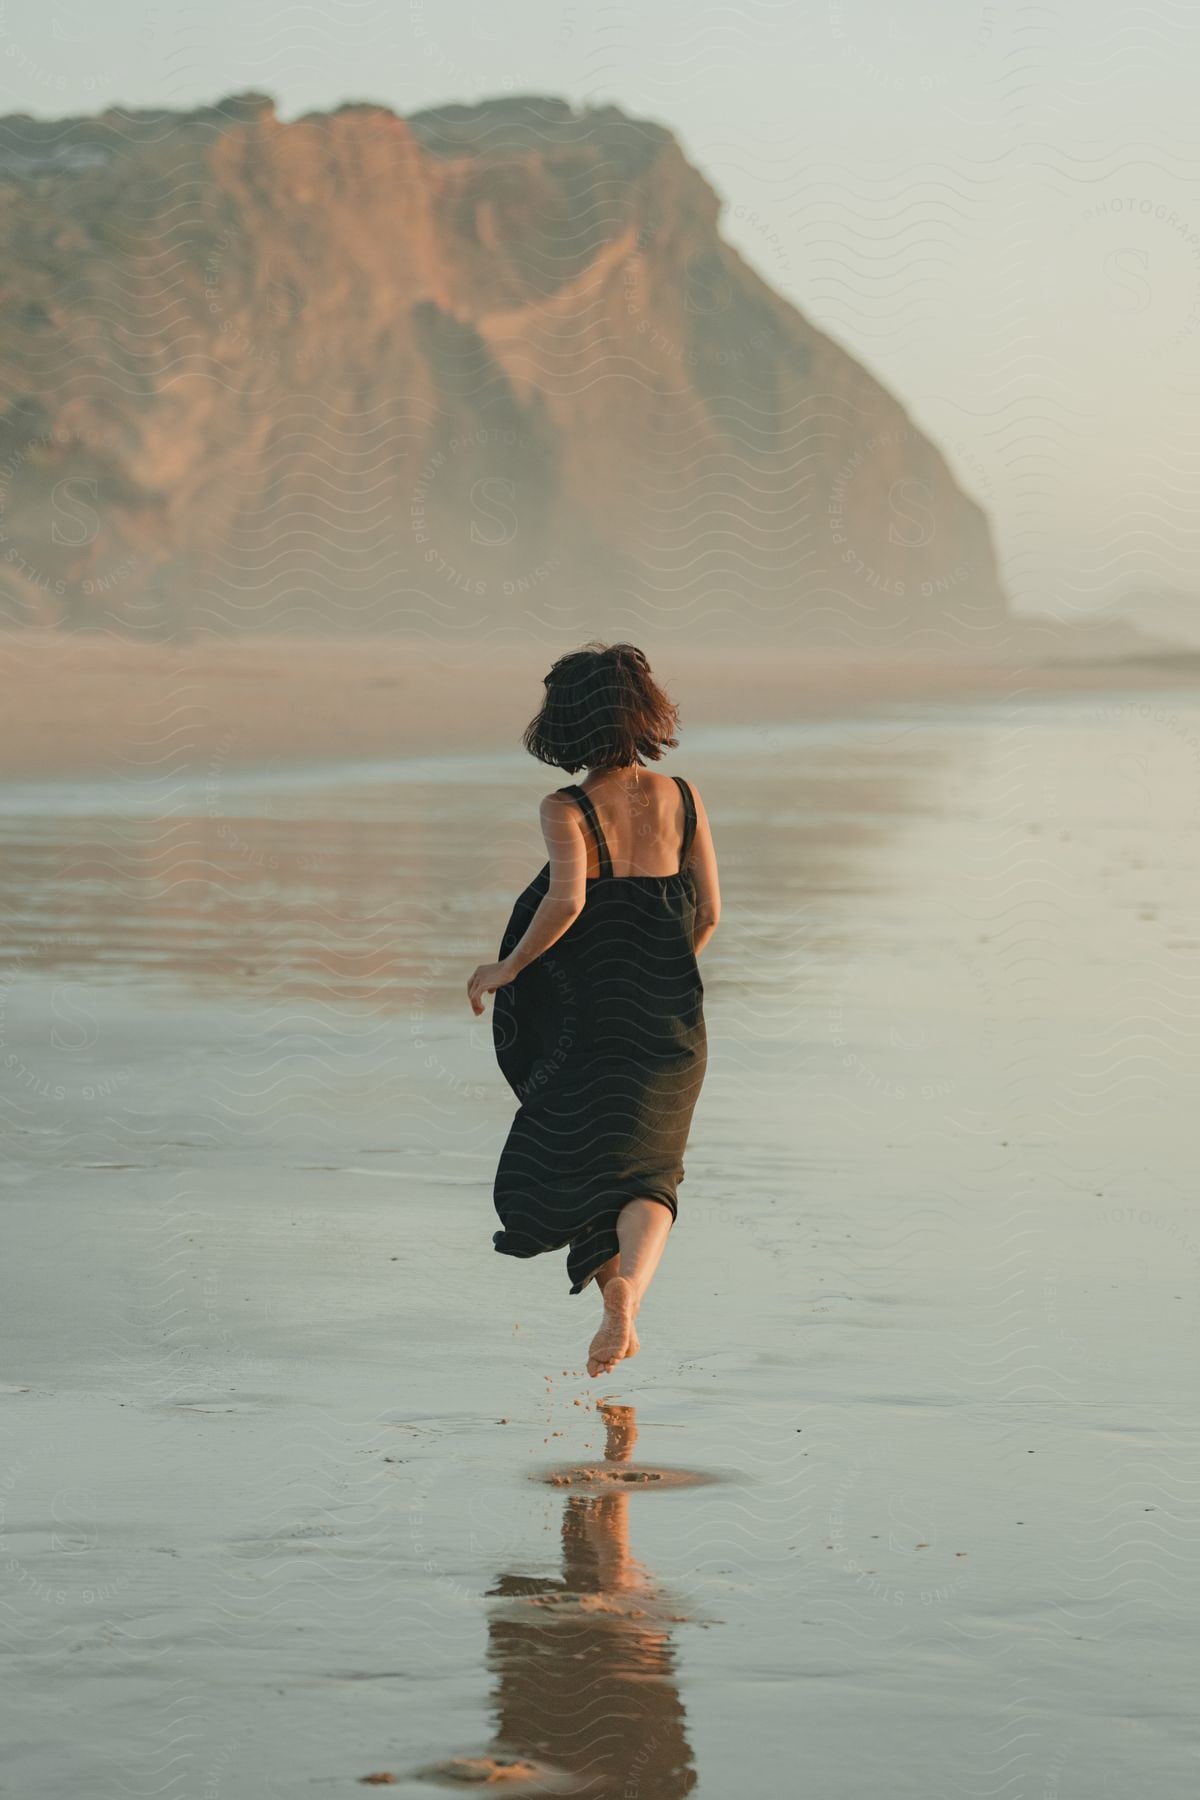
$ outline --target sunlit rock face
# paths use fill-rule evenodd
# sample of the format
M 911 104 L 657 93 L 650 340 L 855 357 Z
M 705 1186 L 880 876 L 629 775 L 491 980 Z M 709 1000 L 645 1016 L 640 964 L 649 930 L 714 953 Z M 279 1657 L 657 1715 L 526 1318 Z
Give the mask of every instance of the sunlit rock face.
M 0 344 L 0 600 L 4 622 L 175 633 L 199 629 L 407 631 L 451 637 L 515 626 L 689 626 L 740 637 L 787 629 L 816 638 L 887 645 L 933 630 L 963 642 L 989 637 L 1006 616 L 986 520 L 895 398 L 744 264 L 720 236 L 720 201 L 665 129 L 607 109 L 580 115 L 555 99 L 510 99 L 401 118 L 369 104 L 280 123 L 268 98 L 245 94 L 195 114 L 110 113 L 89 121 L 3 120 L 0 166 L 5 278 Z

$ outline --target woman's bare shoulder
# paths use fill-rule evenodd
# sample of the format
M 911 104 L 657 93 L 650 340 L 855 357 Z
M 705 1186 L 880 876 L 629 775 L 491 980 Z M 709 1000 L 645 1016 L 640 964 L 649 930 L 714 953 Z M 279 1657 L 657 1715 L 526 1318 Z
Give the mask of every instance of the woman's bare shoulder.
M 544 795 L 539 803 L 539 810 L 544 813 L 548 811 L 553 813 L 565 810 L 574 811 L 578 810 L 572 793 L 563 788 L 558 788 Z
M 573 826 L 578 826 L 581 819 L 581 812 L 574 795 L 562 789 L 556 789 L 544 795 L 539 803 L 539 816 L 543 827 L 553 827 L 561 834 L 564 828 L 569 831 Z
M 703 803 L 700 789 L 697 783 L 690 777 L 679 776 L 678 779 L 684 780 L 688 789 L 692 796 L 696 804 L 698 811 L 703 808 Z

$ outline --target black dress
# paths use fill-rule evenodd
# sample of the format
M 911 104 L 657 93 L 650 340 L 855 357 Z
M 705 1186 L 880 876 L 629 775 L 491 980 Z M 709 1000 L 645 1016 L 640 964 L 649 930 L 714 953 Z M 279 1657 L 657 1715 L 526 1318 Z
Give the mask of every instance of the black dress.
M 588 880 L 584 909 L 560 939 L 494 996 L 493 1037 L 498 1064 L 521 1103 L 502 1151 L 494 1182 L 494 1203 L 503 1227 L 493 1238 L 497 1252 L 524 1258 L 566 1246 L 570 1291 L 577 1294 L 618 1249 L 616 1222 L 621 1206 L 638 1197 L 662 1202 L 675 1218 L 684 1151 L 707 1060 L 702 983 L 693 946 L 697 891 L 688 864 L 696 827 L 695 805 L 688 783 L 675 776 L 684 800 L 685 822 L 679 869 L 670 875 L 616 877 L 595 808 L 577 784 L 559 790 L 580 804 L 597 845 L 599 874 Z M 517 899 L 503 936 L 500 957 L 508 955 L 522 936 L 550 884 L 548 862 Z

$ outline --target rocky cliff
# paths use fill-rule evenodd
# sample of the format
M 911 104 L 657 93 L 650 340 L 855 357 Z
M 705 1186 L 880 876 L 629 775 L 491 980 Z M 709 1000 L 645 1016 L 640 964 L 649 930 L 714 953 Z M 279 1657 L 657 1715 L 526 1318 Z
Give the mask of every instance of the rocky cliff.
M 719 235 L 719 200 L 666 130 L 607 109 L 578 115 L 558 100 L 511 99 L 402 118 L 367 104 L 281 124 L 267 98 L 247 94 L 194 114 L 110 113 L 89 121 L 0 120 L 0 227 L 5 251 L 0 335 L 0 615 L 9 625 L 58 623 L 171 634 L 199 629 L 400 630 L 458 638 L 502 627 L 625 628 L 649 624 L 899 642 L 926 628 L 966 642 L 992 636 L 1006 613 L 985 519 L 893 397 L 750 270 Z

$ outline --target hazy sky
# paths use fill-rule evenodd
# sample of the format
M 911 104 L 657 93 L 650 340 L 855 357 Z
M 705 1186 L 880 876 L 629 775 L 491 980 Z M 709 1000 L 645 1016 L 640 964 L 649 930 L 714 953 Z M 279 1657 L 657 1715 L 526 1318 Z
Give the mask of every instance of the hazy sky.
M 1200 462 L 1200 137 L 1192 126 L 1200 51 L 1200 7 L 1171 0 L 1135 12 L 1108 0 L 1013 5 L 923 0 L 612 0 L 586 7 L 577 0 L 212 0 L 166 6 L 139 0 L 0 0 L 1 110 L 51 116 L 120 104 L 187 106 L 251 88 L 272 92 L 284 117 L 354 99 L 376 99 L 401 111 L 517 90 L 618 105 L 671 126 L 726 202 L 725 233 L 763 274 L 897 393 L 944 450 L 961 481 L 990 511 L 1008 587 L 1018 601 L 1070 616 L 1130 587 L 1165 583 L 1200 592 L 1200 546 L 1191 479 Z

